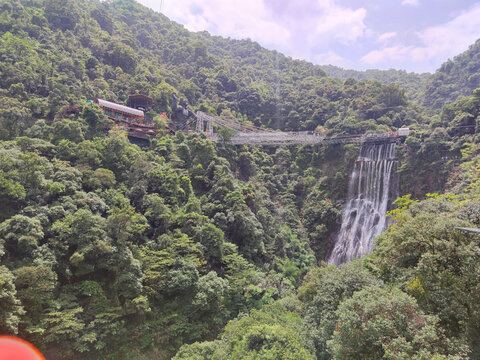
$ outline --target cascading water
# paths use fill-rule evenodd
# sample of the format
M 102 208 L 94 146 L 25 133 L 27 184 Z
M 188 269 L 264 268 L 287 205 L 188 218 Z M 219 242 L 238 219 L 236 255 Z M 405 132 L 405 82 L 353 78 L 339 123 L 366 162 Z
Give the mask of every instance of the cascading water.
M 372 251 L 374 239 L 386 229 L 387 223 L 386 212 L 391 200 L 397 196 L 396 165 L 395 143 L 386 143 L 384 144 L 362 144 L 349 184 L 348 200 L 344 209 L 341 228 L 338 234 L 332 251 L 327 260 L 328 263 L 338 265 Z

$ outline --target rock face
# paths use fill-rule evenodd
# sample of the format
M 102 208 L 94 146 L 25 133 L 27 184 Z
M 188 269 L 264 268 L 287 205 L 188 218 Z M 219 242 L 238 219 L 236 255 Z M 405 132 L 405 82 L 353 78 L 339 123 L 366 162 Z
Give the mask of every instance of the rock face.
M 389 205 L 397 193 L 398 184 L 396 170 L 397 163 L 394 143 L 389 144 L 365 144 L 361 147 L 359 156 L 356 162 L 350 179 L 348 200 L 343 212 L 341 228 L 337 236 L 334 247 L 327 260 L 328 263 L 338 265 L 371 252 L 373 245 L 374 239 L 386 229 L 387 223 L 386 213 Z

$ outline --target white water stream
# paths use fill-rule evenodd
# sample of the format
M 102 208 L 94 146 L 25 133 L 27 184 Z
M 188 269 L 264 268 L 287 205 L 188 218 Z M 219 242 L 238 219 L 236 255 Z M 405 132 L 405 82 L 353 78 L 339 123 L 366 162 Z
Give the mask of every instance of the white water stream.
M 396 173 L 396 164 L 395 143 L 387 144 L 366 144 L 362 146 L 349 183 L 349 189 L 348 200 L 343 212 L 341 228 L 336 238 L 333 250 L 327 260 L 328 263 L 338 265 L 371 252 L 374 243 L 374 239 L 386 229 L 387 223 L 386 212 L 392 197 L 396 195 L 396 183 L 392 178 Z

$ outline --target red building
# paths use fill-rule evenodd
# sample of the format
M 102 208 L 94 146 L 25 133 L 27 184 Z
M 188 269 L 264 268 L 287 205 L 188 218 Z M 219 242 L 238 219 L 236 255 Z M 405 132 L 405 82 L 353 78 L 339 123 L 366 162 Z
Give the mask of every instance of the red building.
M 115 121 L 119 121 L 129 123 L 143 123 L 144 115 L 143 111 L 108 101 L 101 99 L 97 98 L 93 101 L 99 105 L 107 116 Z
M 124 126 L 127 131 L 129 136 L 137 138 L 147 139 L 158 134 L 159 130 L 154 127 L 153 121 L 145 121 L 145 116 L 144 111 L 134 108 L 97 98 L 93 101 L 98 104 L 103 111 L 105 115 L 112 119 L 117 123 Z

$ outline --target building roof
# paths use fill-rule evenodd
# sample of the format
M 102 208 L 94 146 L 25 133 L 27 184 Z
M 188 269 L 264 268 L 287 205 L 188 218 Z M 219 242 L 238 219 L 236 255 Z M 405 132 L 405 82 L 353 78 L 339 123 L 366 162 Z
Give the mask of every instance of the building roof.
M 146 101 L 147 102 L 152 103 L 153 101 L 154 100 L 150 97 L 146 95 L 142 94 L 131 94 L 133 95 L 129 95 L 129 100 L 134 99 L 141 99 Z
M 144 116 L 144 112 L 140 110 L 128 107 L 127 106 L 115 103 L 100 99 L 96 99 L 97 103 L 102 107 L 104 107 L 128 114 L 130 114 L 136 116 L 142 117 Z

